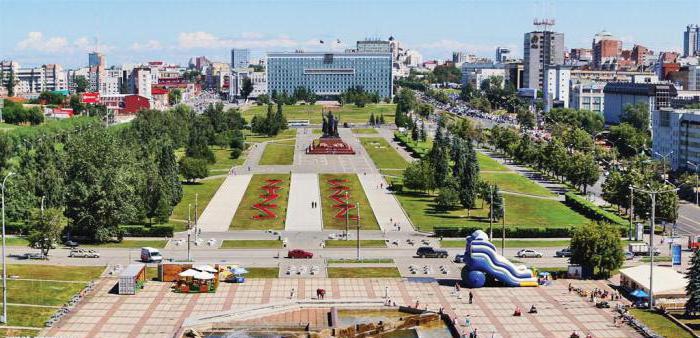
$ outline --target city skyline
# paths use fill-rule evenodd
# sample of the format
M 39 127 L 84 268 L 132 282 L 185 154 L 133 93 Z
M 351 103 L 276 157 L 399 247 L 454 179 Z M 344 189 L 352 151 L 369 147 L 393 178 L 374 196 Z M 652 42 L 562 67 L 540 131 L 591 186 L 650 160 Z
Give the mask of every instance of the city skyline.
M 610 3 L 601 1 L 574 2 L 552 1 L 543 6 L 541 1 L 468 1 L 439 1 L 435 2 L 401 1 L 357 1 L 350 3 L 335 1 L 295 1 L 290 3 L 274 1 L 228 3 L 221 1 L 211 1 L 195 6 L 183 1 L 168 2 L 156 0 L 138 4 L 131 1 L 58 1 L 47 3 L 35 1 L 5 1 L 0 28 L 0 54 L 3 59 L 12 59 L 29 66 L 57 62 L 71 68 L 87 65 L 87 51 L 98 50 L 106 54 L 108 65 L 156 60 L 185 64 L 190 57 L 204 55 L 213 60 L 229 62 L 231 48 L 249 48 L 252 60 L 261 57 L 264 53 L 302 49 L 309 51 L 340 50 L 353 47 L 356 41 L 369 37 L 386 38 L 393 36 L 406 48 L 419 51 L 426 59 L 448 59 L 454 50 L 492 58 L 497 46 L 510 47 L 515 56 L 523 57 L 522 35 L 536 28 L 531 24 L 534 17 L 553 17 L 557 22 L 554 31 L 565 33 L 565 48 L 589 48 L 594 35 L 604 29 L 622 40 L 624 48 L 629 49 L 635 44 L 641 44 L 655 51 L 682 51 L 684 27 L 697 20 L 700 9 L 699 2 L 678 0 L 667 2 L 667 6 L 655 6 L 653 1 L 623 1 Z M 46 10 L 32 11 L 33 6 L 40 6 Z

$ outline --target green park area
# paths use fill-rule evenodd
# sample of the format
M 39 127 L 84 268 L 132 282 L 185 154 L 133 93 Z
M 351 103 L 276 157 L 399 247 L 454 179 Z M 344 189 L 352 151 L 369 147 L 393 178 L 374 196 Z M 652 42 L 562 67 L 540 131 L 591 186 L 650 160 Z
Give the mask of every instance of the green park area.
M 249 271 L 245 276 L 248 278 L 279 278 L 279 267 L 252 267 L 250 268 L 245 268 Z
M 182 200 L 175 206 L 171 215 L 171 223 L 176 225 L 175 231 L 181 231 L 185 230 L 187 218 L 188 218 L 188 207 L 191 203 L 192 208 L 191 215 L 191 219 L 194 220 L 194 215 L 195 199 L 197 199 L 197 209 L 200 216 L 218 189 L 225 179 L 225 177 L 218 177 L 209 179 L 197 181 L 196 183 L 191 183 L 183 184 L 183 193 Z
M 400 271 L 395 267 L 364 267 L 360 268 L 346 267 L 327 267 L 328 278 L 385 278 L 400 277 Z
M 378 134 L 378 131 L 374 128 L 353 128 L 352 131 L 355 134 Z
M 297 129 L 288 129 L 280 131 L 277 135 L 271 136 L 266 135 L 253 133 L 249 129 L 244 129 L 243 133 L 245 137 L 245 143 L 257 143 L 271 141 L 275 141 L 287 139 L 294 138 L 296 137 Z
M 557 247 L 568 247 L 571 241 L 567 240 L 510 240 L 506 239 L 505 244 L 505 248 L 534 248 Z M 467 245 L 465 240 L 440 240 L 440 246 L 444 248 L 463 248 Z M 501 233 L 501 228 L 500 224 L 494 224 L 494 237 L 499 238 Z M 501 240 L 495 240 L 494 243 L 497 247 L 501 247 Z
M 84 288 L 89 281 L 98 278 L 105 267 L 88 267 L 48 265 L 29 265 L 9 264 L 7 274 L 17 278 L 8 280 L 8 303 L 13 304 L 8 306 L 8 325 L 13 326 L 31 327 L 39 329 L 44 327 L 44 322 L 51 317 L 59 307 Z M 5 329 L 0 329 L 0 336 L 10 336 L 14 335 L 29 336 L 37 335 L 40 331 L 28 330 L 21 331 Z
M 536 196 L 549 197 L 555 197 L 556 195 L 546 188 L 540 185 L 517 173 L 501 172 L 496 173 L 486 172 L 482 172 L 480 175 L 482 180 L 491 184 L 496 184 L 501 191 L 504 191 Z
M 237 159 L 233 159 L 230 157 L 231 149 L 227 147 L 211 146 L 210 147 L 215 158 L 215 162 L 208 165 L 209 172 L 209 176 L 226 174 L 232 167 L 244 164 L 247 152 L 243 152 Z M 180 148 L 175 151 L 175 155 L 178 160 L 185 156 L 185 148 Z
M 327 107 L 320 105 L 287 105 L 283 106 L 283 112 L 287 120 L 309 120 L 313 124 L 319 124 L 322 122 L 321 111 L 331 111 L 340 119 L 340 123 L 367 123 L 372 113 L 377 117 L 383 114 L 386 121 L 393 121 L 396 107 L 395 104 L 387 104 L 381 103 L 379 104 L 368 104 L 362 108 L 351 104 L 347 104 L 340 107 Z M 263 105 L 261 106 L 252 106 L 242 112 L 244 118 L 249 121 L 256 115 L 264 116 L 267 112 L 267 106 Z
M 261 165 L 289 165 L 293 164 L 296 141 L 294 138 L 290 140 L 286 140 L 271 142 L 267 143 L 259 163 Z
M 354 174 L 321 174 L 319 176 L 321 191 L 321 202 L 324 228 L 329 229 L 345 229 L 346 221 L 342 208 L 342 200 L 345 195 L 344 191 L 348 191 L 348 204 L 354 206 L 348 212 L 349 225 L 352 230 L 357 227 L 357 211 L 354 207 L 355 203 L 359 203 L 360 207 L 360 228 L 363 230 L 378 230 L 379 226 L 370 206 L 367 198 L 358 177 Z M 343 187 L 347 187 L 347 190 L 343 190 Z
M 331 248 L 355 248 L 357 245 L 357 240 L 329 240 L 325 242 L 326 247 Z M 360 240 L 360 248 L 385 248 L 386 244 L 384 240 Z
M 398 154 L 384 138 L 376 137 L 366 138 L 364 137 L 359 139 L 361 143 L 377 167 L 383 174 L 400 176 L 408 164 L 406 160 Z
M 261 249 L 280 248 L 284 247 L 282 241 L 274 240 L 224 240 L 221 245 L 220 249 Z
M 255 174 L 252 178 L 232 220 L 230 226 L 230 230 L 254 230 L 277 229 L 284 229 L 285 219 L 287 207 L 290 183 L 290 174 Z M 279 187 L 280 189 L 263 190 L 264 186 L 273 187 Z M 262 210 L 255 208 L 254 205 L 263 203 L 266 198 L 270 200 L 259 206 Z M 280 182 L 275 184 L 274 180 L 280 180 Z
M 476 153 L 479 164 L 480 170 L 488 172 L 493 171 L 509 171 L 507 167 L 506 167 L 487 155 L 477 151 Z
M 630 314 L 643 323 L 662 337 L 685 338 L 690 338 L 695 336 L 674 323 L 662 314 L 654 311 L 653 312 L 645 309 L 630 309 Z
M 357 264 L 362 263 L 366 264 L 370 263 L 375 264 L 385 263 L 389 264 L 390 263 L 394 263 L 394 260 L 390 258 L 369 258 L 365 259 L 327 259 L 327 264 Z
M 93 245 L 81 245 L 81 247 L 92 248 L 139 248 L 144 247 L 163 248 L 167 245 L 167 240 L 152 240 L 130 239 L 126 239 L 119 242 L 109 242 Z

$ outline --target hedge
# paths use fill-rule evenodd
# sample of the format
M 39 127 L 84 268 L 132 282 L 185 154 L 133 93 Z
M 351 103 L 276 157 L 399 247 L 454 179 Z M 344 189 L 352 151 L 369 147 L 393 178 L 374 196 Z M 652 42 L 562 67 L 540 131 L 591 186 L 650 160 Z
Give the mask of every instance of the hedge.
M 505 229 L 507 238 L 563 238 L 570 237 L 570 233 L 573 228 L 553 227 L 521 227 L 508 225 Z M 488 226 L 475 226 L 471 227 L 434 227 L 435 236 L 442 237 L 465 237 L 470 235 L 476 230 L 481 230 L 488 233 Z M 501 225 L 494 224 L 493 230 L 495 238 L 500 238 L 502 233 Z
M 604 210 L 598 206 L 590 202 L 584 198 L 572 192 L 567 192 L 565 195 L 565 204 L 574 210 L 592 219 L 622 226 L 628 226 L 628 222 L 619 216 Z
M 428 154 L 429 149 L 421 147 L 414 141 L 412 139 L 409 135 L 399 132 L 395 132 L 394 137 L 397 142 L 398 143 L 406 148 L 408 152 L 410 152 L 413 157 L 418 158 L 422 158 Z
M 170 225 L 155 225 L 151 226 L 135 225 L 124 225 L 119 227 L 121 232 L 124 237 L 172 237 L 174 232 L 174 226 Z

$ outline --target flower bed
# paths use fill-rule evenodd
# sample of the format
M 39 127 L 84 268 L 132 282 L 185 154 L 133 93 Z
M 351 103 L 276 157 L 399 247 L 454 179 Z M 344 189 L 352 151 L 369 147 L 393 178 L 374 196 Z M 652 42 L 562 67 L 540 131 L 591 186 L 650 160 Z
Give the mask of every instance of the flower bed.
M 261 211 L 263 214 L 258 214 L 253 216 L 252 218 L 257 220 L 272 219 L 277 218 L 277 214 L 270 209 L 277 209 L 277 204 L 269 203 L 279 198 L 278 190 L 283 189 L 277 185 L 283 182 L 279 179 L 265 179 L 266 184 L 260 188 L 266 192 L 258 196 L 262 199 L 262 202 L 253 205 L 253 208 Z
M 357 207 L 351 204 L 347 203 L 351 196 L 351 188 L 346 185 L 344 185 L 350 181 L 346 179 L 328 179 L 328 184 L 332 186 L 332 194 L 328 197 L 337 203 L 333 205 L 333 209 L 339 209 L 334 218 L 341 219 L 345 219 L 346 217 L 350 219 L 357 220 L 360 215 L 352 215 L 348 216 L 349 210 Z

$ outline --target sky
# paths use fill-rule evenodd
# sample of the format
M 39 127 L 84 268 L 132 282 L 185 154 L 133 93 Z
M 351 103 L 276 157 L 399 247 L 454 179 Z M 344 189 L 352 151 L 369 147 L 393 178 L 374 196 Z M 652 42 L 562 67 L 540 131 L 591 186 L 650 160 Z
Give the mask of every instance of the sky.
M 250 48 L 254 57 L 262 57 L 268 51 L 293 51 L 300 48 L 309 51 L 343 50 L 354 47 L 355 41 L 366 38 L 386 38 L 392 36 L 401 43 L 401 47 L 419 51 L 425 59 L 449 59 L 453 50 L 493 58 L 497 46 L 510 47 L 516 57 L 522 55 L 523 34 L 534 29 L 532 22 L 535 17 L 556 19 L 554 30 L 565 34 L 566 48 L 590 48 L 593 35 L 602 30 L 607 30 L 622 40 L 624 49 L 639 43 L 656 51 L 682 51 L 683 32 L 688 24 L 700 24 L 700 0 L 694 0 L 429 0 L 260 0 L 256 1 L 220 0 L 0 0 L 0 59 L 15 59 L 22 66 L 35 66 L 47 63 L 58 63 L 68 67 L 86 66 L 88 60 L 87 53 L 97 49 L 105 54 L 108 65 L 158 60 L 185 65 L 190 57 L 202 55 L 214 61 L 230 61 L 230 48 Z

